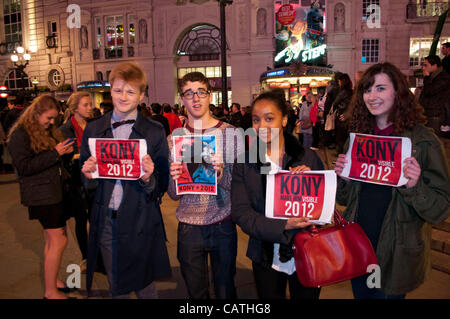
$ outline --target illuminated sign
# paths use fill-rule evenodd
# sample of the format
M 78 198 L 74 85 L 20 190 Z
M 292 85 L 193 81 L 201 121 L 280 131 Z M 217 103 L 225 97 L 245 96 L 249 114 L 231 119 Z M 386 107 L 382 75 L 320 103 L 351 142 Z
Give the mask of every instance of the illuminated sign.
M 311 0 L 292 3 L 288 0 L 289 4 L 281 4 L 279 0 L 274 2 L 275 16 L 275 67 L 279 67 L 287 65 L 297 60 L 304 62 L 316 59 L 324 55 L 324 48 L 326 28 L 326 0 Z
M 301 52 L 302 62 L 305 62 L 313 60 L 325 54 L 326 44 L 321 45 L 312 49 L 304 50 L 300 42 L 297 43 L 286 48 L 276 55 L 275 62 L 279 62 L 281 59 L 285 58 L 285 63 L 288 63 L 299 58 Z
M 304 62 L 312 60 L 317 58 L 325 54 L 326 44 L 324 44 L 319 46 L 302 52 L 302 62 Z
M 270 77 L 277 76 L 287 75 L 288 73 L 288 71 L 286 70 L 280 70 L 276 71 L 268 72 L 266 75 L 266 77 Z

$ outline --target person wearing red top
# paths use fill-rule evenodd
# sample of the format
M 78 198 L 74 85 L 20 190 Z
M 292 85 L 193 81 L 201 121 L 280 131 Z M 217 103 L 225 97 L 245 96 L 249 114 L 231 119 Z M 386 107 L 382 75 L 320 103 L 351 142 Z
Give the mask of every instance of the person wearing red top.
M 166 103 L 163 104 L 163 110 L 164 112 L 163 116 L 166 117 L 169 123 L 170 131 L 171 134 L 175 129 L 183 127 L 182 126 L 181 121 L 177 115 L 173 113 L 172 112 L 170 105 Z

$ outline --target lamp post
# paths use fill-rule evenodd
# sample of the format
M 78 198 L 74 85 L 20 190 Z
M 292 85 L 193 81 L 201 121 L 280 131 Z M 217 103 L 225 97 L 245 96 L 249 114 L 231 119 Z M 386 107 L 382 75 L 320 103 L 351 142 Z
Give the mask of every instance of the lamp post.
M 39 82 L 36 76 L 35 76 L 32 81 L 32 83 L 34 86 L 34 92 L 36 98 L 38 95 L 38 87 L 37 87 L 39 83 Z
M 222 107 L 224 108 L 228 106 L 228 101 L 227 74 L 226 51 L 226 26 L 225 19 L 226 21 L 225 12 L 225 8 L 227 4 L 232 4 L 233 0 L 218 0 L 220 5 L 220 23 L 221 45 L 221 57 L 222 91 Z
M 26 91 L 23 82 L 23 78 L 24 70 L 28 64 L 31 58 L 31 55 L 25 51 L 24 47 L 18 46 L 14 52 L 11 56 L 11 60 L 13 63 L 16 71 L 17 70 L 20 74 L 20 85 L 22 89 L 22 91 Z

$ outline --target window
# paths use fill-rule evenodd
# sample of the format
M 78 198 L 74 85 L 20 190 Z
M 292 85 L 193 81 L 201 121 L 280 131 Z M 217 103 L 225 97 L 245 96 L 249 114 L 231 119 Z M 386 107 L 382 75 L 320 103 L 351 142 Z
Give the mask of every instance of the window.
M 21 12 L 21 0 L 3 0 L 3 11 L 4 27 L 5 41 L 7 45 L 7 52 L 12 53 L 17 46 L 21 45 L 22 41 L 22 35 Z
M 374 4 L 379 6 L 379 0 L 363 0 L 362 3 L 362 19 L 363 21 L 367 20 L 369 16 L 373 13 L 373 10 L 369 10 L 369 12 L 367 12 L 367 8 L 371 5 Z
M 58 87 L 62 84 L 61 75 L 59 71 L 55 69 L 52 69 L 49 73 L 48 77 L 48 81 L 50 85 L 54 87 Z
M 364 63 L 377 63 L 379 59 L 379 39 L 363 39 L 362 42 L 362 53 L 361 62 Z
M 105 32 L 106 39 L 105 58 L 118 58 L 123 56 L 124 31 L 123 20 L 123 16 L 110 16 L 106 18 L 106 34 Z
M 136 22 L 136 16 L 134 15 L 129 15 L 128 18 L 128 36 L 129 36 L 128 40 L 128 44 L 130 45 L 134 45 L 135 43 L 135 31 L 136 25 L 135 20 Z
M 51 40 L 51 44 L 50 45 L 48 40 L 47 42 L 47 46 L 50 47 L 57 47 L 57 25 L 56 21 L 48 21 L 48 38 L 54 38 Z
M 221 67 L 219 66 L 213 66 L 211 67 L 205 67 L 179 68 L 178 71 L 178 78 L 180 79 L 186 74 L 192 72 L 200 72 L 204 74 L 207 78 L 220 78 L 221 76 Z M 227 66 L 227 77 L 231 77 L 231 66 Z
M 184 35 L 178 47 L 177 54 L 181 56 L 189 56 L 189 61 L 197 61 L 218 60 L 220 55 L 220 50 L 221 42 L 219 29 L 213 26 L 207 25 L 200 25 L 193 28 Z
M 425 38 L 410 38 L 409 61 L 410 67 L 420 67 L 422 63 L 424 58 L 428 56 L 433 40 L 432 36 Z M 450 37 L 444 38 L 446 37 L 441 37 L 436 50 L 436 55 L 440 55 L 441 51 L 440 49 L 442 44 L 450 41 Z M 443 56 L 440 57 L 443 58 Z
M 5 81 L 4 84 L 6 86 L 11 90 L 20 90 L 23 88 L 31 88 L 32 86 L 28 76 L 25 72 L 22 72 L 18 69 L 14 69 L 16 70 L 11 71 Z
M 95 33 L 96 35 L 95 48 L 99 49 L 103 45 L 102 33 L 101 17 L 95 17 Z

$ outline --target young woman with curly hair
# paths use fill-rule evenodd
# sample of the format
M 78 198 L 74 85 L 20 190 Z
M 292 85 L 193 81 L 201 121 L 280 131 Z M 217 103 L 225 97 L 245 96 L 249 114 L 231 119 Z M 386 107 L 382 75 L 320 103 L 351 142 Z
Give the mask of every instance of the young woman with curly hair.
M 73 152 L 72 142 L 68 143 L 54 125 L 59 109 L 57 101 L 52 96 L 39 96 L 33 102 L 23 113 L 11 129 L 8 139 L 8 147 L 19 179 L 21 198 L 21 203 L 28 208 L 30 219 L 38 219 L 45 231 L 46 237 L 44 252 L 44 265 L 45 293 L 44 298 L 53 299 L 64 299 L 67 297 L 58 290 L 65 290 L 65 284 L 57 278 L 62 255 L 67 243 L 66 228 L 66 220 L 62 203 L 63 192 L 62 188 L 64 171 L 61 156 Z
M 368 275 L 352 279 L 352 287 L 355 298 L 404 298 L 407 293 L 415 289 L 424 282 L 429 262 L 431 229 L 430 225 L 439 223 L 447 218 L 450 204 L 450 187 L 447 162 L 441 142 L 430 129 L 424 126 L 423 108 L 418 104 L 410 91 L 405 77 L 398 68 L 389 63 L 381 63 L 372 66 L 364 72 L 352 98 L 351 105 L 353 116 L 350 126 L 350 132 L 389 136 L 399 136 L 411 138 L 412 144 L 412 156 L 405 159 L 403 167 L 404 176 L 409 180 L 405 186 L 394 187 L 360 182 L 339 177 L 336 202 L 347 207 L 344 216 L 350 221 L 355 221 L 359 223 L 369 238 L 376 252 L 381 270 L 381 288 L 368 288 L 367 281 Z M 347 161 L 345 154 L 339 154 L 336 162 L 335 173 L 340 176 Z

